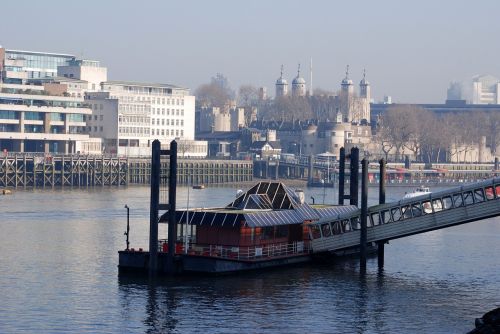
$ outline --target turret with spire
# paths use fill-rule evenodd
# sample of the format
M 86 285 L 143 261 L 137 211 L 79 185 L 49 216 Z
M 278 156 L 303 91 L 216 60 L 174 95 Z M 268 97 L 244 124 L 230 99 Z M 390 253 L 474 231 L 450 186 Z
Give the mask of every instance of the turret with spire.
M 301 77 L 300 76 L 300 64 L 299 62 L 298 67 L 297 76 L 293 79 L 292 84 L 292 95 L 296 97 L 304 97 L 306 94 L 306 84 L 305 80 Z
M 285 96 L 288 94 L 288 85 L 287 81 L 283 78 L 283 72 L 284 68 L 282 64 L 281 66 L 281 70 L 280 77 L 276 82 L 276 97 L 280 97 Z

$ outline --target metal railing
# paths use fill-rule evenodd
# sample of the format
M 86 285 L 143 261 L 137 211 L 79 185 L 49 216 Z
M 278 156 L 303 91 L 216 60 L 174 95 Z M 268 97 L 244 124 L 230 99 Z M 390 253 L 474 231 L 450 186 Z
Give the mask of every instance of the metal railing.
M 308 241 L 297 241 L 292 243 L 280 243 L 255 246 L 233 246 L 211 245 L 189 244 L 187 254 L 192 255 L 211 257 L 226 259 L 252 261 L 261 260 L 298 255 L 307 254 L 311 252 L 311 248 Z M 166 252 L 168 248 L 167 245 L 167 240 L 159 240 L 159 252 Z M 184 244 L 178 242 L 176 249 L 176 253 L 181 254 L 185 254 Z

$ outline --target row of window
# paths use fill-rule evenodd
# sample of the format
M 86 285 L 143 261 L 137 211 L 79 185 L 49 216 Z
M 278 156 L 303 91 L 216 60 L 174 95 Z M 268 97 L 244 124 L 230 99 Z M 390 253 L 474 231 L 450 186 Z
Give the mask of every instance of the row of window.
M 129 127 L 123 126 L 125 127 L 120 126 L 119 129 L 119 133 L 122 134 L 134 135 L 143 136 L 149 136 L 150 130 L 149 128 L 141 127 Z
M 174 119 L 161 119 L 161 125 L 166 125 L 179 126 L 184 126 L 184 120 L 175 119 L 175 121 L 174 123 Z M 152 123 L 152 125 L 156 125 L 155 124 L 159 126 L 160 124 L 160 119 L 154 119 L 153 117 L 151 125 Z
M 471 205 L 500 198 L 500 184 L 461 192 L 435 199 L 420 201 L 392 208 L 378 212 L 371 213 L 367 222 L 368 226 L 373 226 L 395 222 L 428 214 L 437 212 Z M 360 229 L 360 217 L 357 216 L 352 218 L 319 225 L 311 225 L 311 232 L 314 239 L 340 234 L 351 231 Z
M 184 116 L 184 110 L 182 109 L 170 109 L 168 108 L 165 110 L 165 108 L 152 108 L 152 114 L 155 115 L 165 115 L 165 112 L 166 110 L 166 115 L 173 115 L 180 116 L 178 115 Z
M 110 97 L 114 99 L 118 99 L 122 102 L 126 102 L 130 103 L 135 102 L 147 102 L 156 104 L 161 105 L 170 105 L 175 106 L 173 105 L 183 106 L 184 104 L 184 99 L 180 98 L 182 99 L 176 98 L 178 99 L 170 98 L 157 98 L 145 96 L 112 96 Z
M 155 135 L 155 131 L 157 136 L 169 136 L 169 130 L 167 129 L 156 129 L 152 129 L 152 135 Z M 170 129 L 170 136 L 183 137 L 184 135 L 184 130 L 176 130 Z
M 86 121 L 91 121 L 92 119 L 93 118 L 96 122 L 99 118 L 100 121 L 103 121 L 103 115 L 86 115 L 88 116 L 83 116 L 83 121 L 88 120 Z

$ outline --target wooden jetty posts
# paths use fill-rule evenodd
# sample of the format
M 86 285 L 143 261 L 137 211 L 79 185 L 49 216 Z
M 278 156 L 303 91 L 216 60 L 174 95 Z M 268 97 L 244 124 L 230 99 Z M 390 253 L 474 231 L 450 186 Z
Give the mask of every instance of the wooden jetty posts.
M 34 153 L 8 153 L 7 155 L 0 157 L 0 188 L 34 188 L 71 187 L 120 186 L 131 184 L 150 184 L 151 170 L 151 157 L 120 157 L 104 155 L 53 155 Z M 180 159 L 177 170 L 179 184 L 209 184 L 235 182 L 247 182 L 253 180 L 253 162 L 248 160 L 230 160 Z M 161 163 L 161 171 L 167 171 L 170 164 L 168 160 Z
M 350 154 L 346 155 L 344 147 L 340 148 L 339 163 L 338 205 L 344 205 L 344 200 L 348 199 L 351 205 L 359 206 L 358 199 L 359 195 L 358 191 L 359 187 L 359 170 L 360 166 L 359 157 L 359 148 L 355 147 L 352 148 Z M 367 159 L 361 161 L 361 217 L 360 249 L 360 267 L 363 272 L 366 268 L 367 248 L 367 231 L 368 209 L 368 169 L 369 163 Z M 380 168 L 379 197 L 379 204 L 385 203 L 385 195 L 386 189 L 385 185 L 386 177 L 386 162 L 382 158 L 379 162 Z M 377 243 L 378 266 L 382 268 L 384 264 L 384 245 L 387 241 L 381 241 Z M 349 194 L 345 195 L 345 179 L 346 159 L 350 159 L 349 168 L 350 173 L 349 178 Z

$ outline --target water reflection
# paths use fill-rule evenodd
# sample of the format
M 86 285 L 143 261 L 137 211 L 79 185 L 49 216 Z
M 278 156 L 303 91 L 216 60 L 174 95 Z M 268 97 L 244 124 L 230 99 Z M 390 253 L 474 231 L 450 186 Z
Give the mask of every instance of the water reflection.
M 238 330 L 245 333 L 308 332 L 322 333 L 343 332 L 369 333 L 426 331 L 438 332 L 436 318 L 448 331 L 455 325 L 447 317 L 448 313 L 466 316 L 462 303 L 456 303 L 449 297 L 461 294 L 460 287 L 452 282 L 416 281 L 411 278 L 389 274 L 370 265 L 367 273 L 361 274 L 357 260 L 347 260 L 334 264 L 312 265 L 227 276 L 189 276 L 174 278 L 160 278 L 154 281 L 132 276 L 119 276 L 119 294 L 124 314 L 142 312 L 143 316 L 142 323 L 148 333 L 216 332 L 221 333 L 233 333 Z M 142 311 L 132 308 L 142 304 Z

